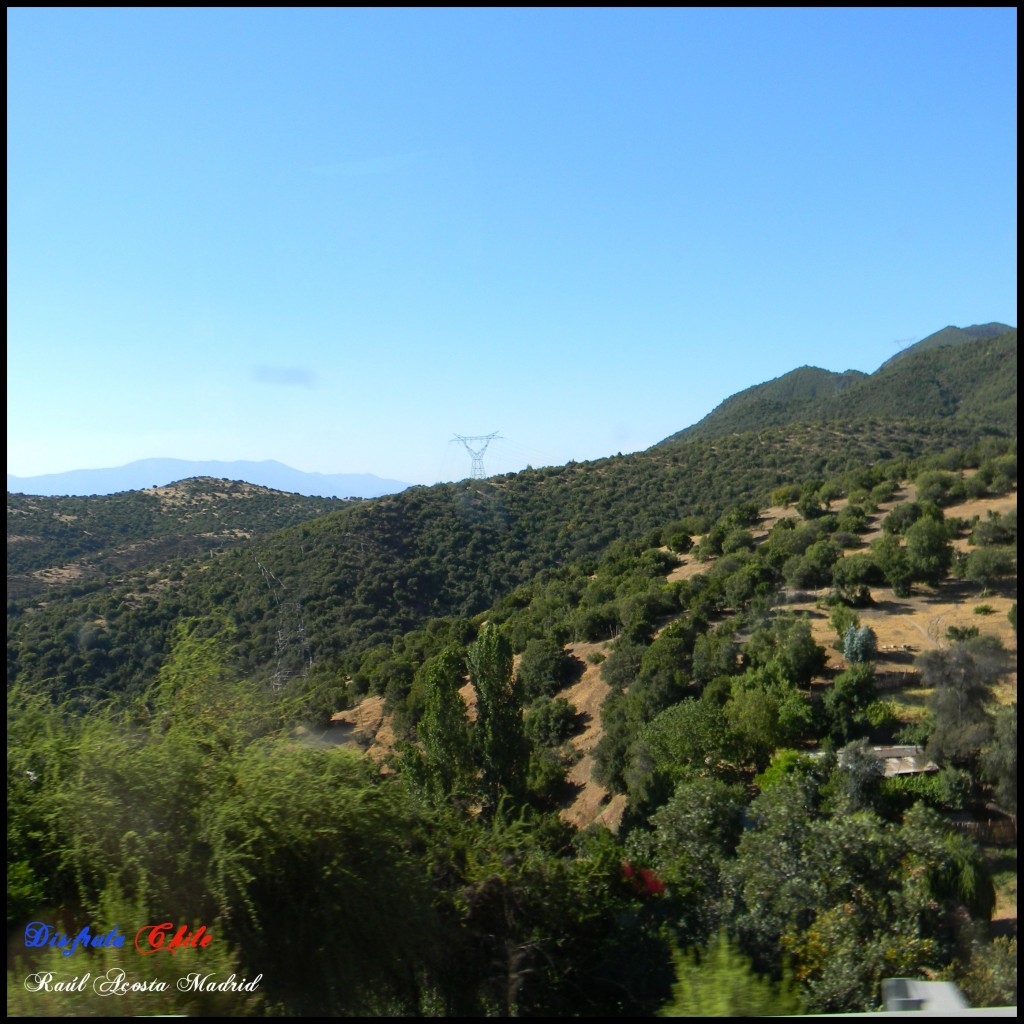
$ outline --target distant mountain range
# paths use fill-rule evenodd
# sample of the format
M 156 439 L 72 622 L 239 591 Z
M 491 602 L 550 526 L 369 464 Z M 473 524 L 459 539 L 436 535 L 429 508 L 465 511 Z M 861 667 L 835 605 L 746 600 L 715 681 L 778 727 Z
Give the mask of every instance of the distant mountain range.
M 349 497 L 372 498 L 405 490 L 409 483 L 380 478 L 372 474 L 326 474 L 299 471 L 276 461 L 196 461 L 166 458 L 137 460 L 118 468 L 78 470 L 27 477 L 7 476 L 8 492 L 46 496 L 103 495 L 160 486 L 187 478 L 208 477 L 241 481 L 281 491 L 319 497 Z
M 1016 431 L 1016 329 L 999 322 L 965 328 L 948 327 L 899 352 L 871 375 L 854 370 L 839 373 L 810 366 L 799 367 L 775 379 L 750 387 L 727 398 L 701 421 L 667 438 L 654 447 L 685 441 L 714 438 L 797 423 L 863 420 L 869 418 L 981 418 L 993 427 Z

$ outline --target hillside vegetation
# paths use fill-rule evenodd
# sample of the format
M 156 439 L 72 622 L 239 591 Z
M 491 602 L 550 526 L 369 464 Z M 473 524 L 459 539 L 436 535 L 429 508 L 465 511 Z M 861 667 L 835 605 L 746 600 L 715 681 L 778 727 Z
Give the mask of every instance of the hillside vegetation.
M 279 679 L 307 673 L 310 665 L 331 675 L 352 673 L 363 653 L 433 619 L 474 616 L 541 572 L 596 558 L 615 540 L 636 539 L 683 515 L 716 516 L 739 500 L 759 500 L 784 481 L 813 474 L 833 475 L 881 459 L 937 452 L 967 439 L 968 432 L 936 423 L 877 422 L 859 425 L 856 432 L 800 426 L 614 458 L 408 491 L 356 505 L 203 559 L 68 586 L 40 601 L 15 602 L 9 626 L 9 680 L 44 689 L 58 702 L 68 695 L 95 700 L 138 692 L 158 668 L 175 624 L 182 615 L 221 614 L 234 621 L 236 651 L 247 672 Z
M 214 937 L 208 947 L 142 957 L 133 949 L 80 949 L 77 964 L 157 983 L 192 972 L 261 980 L 247 992 L 181 992 L 174 984 L 125 997 L 118 1012 L 226 1015 L 702 1016 L 716 1012 L 724 989 L 743 1015 L 875 1010 L 884 977 L 952 977 L 978 1007 L 1016 1002 L 1015 882 L 1016 746 L 1016 435 L 988 358 L 1010 359 L 1003 338 L 923 350 L 842 389 L 886 410 L 912 382 L 900 368 L 928 360 L 906 402 L 945 388 L 929 419 L 888 416 L 797 422 L 663 444 L 646 453 L 403 492 L 258 535 L 238 495 L 237 546 L 82 579 L 10 601 L 8 632 L 8 1012 L 13 1015 L 102 1012 L 99 996 L 26 990 L 25 976 L 68 969 L 60 946 L 32 948 L 20 936 L 30 921 L 133 933 L 148 922 L 204 923 Z M 829 379 L 797 371 L 790 383 L 813 406 Z M 208 483 L 196 512 L 204 527 L 219 516 Z M 875 748 L 886 743 L 912 748 L 895 757 L 901 776 Z M 188 487 L 174 513 L 188 524 Z M 55 547 L 48 564 L 70 564 Z
M 995 322 L 983 325 L 976 325 L 964 328 L 949 326 L 898 352 L 881 365 L 880 370 L 910 355 L 941 347 L 968 344 L 975 341 L 993 339 L 1010 332 L 1014 329 L 1005 324 Z
M 28 597 L 77 581 L 95 579 L 220 548 L 329 513 L 347 503 L 336 499 L 309 498 L 270 490 L 239 481 L 193 478 L 161 487 L 94 497 L 44 497 L 7 493 L 7 569 L 9 598 Z
M 659 443 L 665 445 L 684 440 L 721 437 L 791 423 L 857 422 L 877 417 L 900 420 L 913 417 L 954 419 L 993 430 L 1015 432 L 1016 425 L 1016 331 L 998 323 L 965 329 L 947 328 L 900 352 L 870 376 L 854 371 L 837 373 L 806 366 L 776 379 L 747 389 L 726 400 L 702 420 Z

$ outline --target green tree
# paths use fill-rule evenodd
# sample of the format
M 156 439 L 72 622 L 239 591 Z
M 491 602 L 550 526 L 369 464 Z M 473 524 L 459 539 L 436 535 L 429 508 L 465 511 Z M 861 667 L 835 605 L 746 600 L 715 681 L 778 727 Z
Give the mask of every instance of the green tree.
M 753 550 L 755 546 L 755 542 L 753 536 L 749 530 L 740 527 L 736 527 L 729 532 L 723 540 L 721 549 L 723 554 L 728 554 L 742 550 Z
M 578 713 L 575 707 L 564 698 L 548 699 L 538 697 L 527 710 L 524 720 L 524 727 L 527 736 L 535 747 L 558 747 L 570 737 L 575 729 Z
M 996 800 L 1003 809 L 1015 815 L 1017 808 L 1017 706 L 1016 702 L 1000 707 L 995 713 L 993 723 L 993 734 L 990 744 L 982 751 L 981 764 L 984 774 L 993 787 Z
M 701 634 L 695 640 L 692 661 L 693 681 L 702 687 L 707 685 L 716 677 L 733 675 L 738 669 L 738 653 L 732 630 L 725 623 L 708 632 Z
M 882 523 L 885 534 L 904 534 L 909 527 L 921 519 L 922 515 L 922 508 L 917 502 L 908 502 L 896 505 Z
M 686 699 L 665 709 L 639 731 L 629 750 L 628 763 L 623 774 L 631 799 L 636 802 L 662 803 L 691 767 L 714 773 L 724 770 L 725 763 L 735 756 L 735 749 L 725 716 L 720 708 L 704 700 Z
M 805 588 L 826 586 L 833 581 L 834 572 L 833 567 L 842 555 L 840 547 L 830 539 L 823 539 L 810 545 L 801 558 L 788 560 L 785 570 L 787 581 L 792 586 Z
M 667 539 L 665 543 L 669 550 L 679 555 L 683 555 L 689 552 L 693 547 L 693 542 L 692 538 L 689 534 L 682 532 L 672 533 Z
M 943 523 L 929 517 L 923 517 L 906 530 L 906 549 L 910 567 L 913 578 L 932 585 L 937 585 L 948 575 L 952 564 L 953 552 L 946 527 Z
M 767 626 L 755 631 L 744 648 L 744 655 L 753 667 L 765 667 L 771 662 L 776 663 L 787 680 L 794 685 L 807 686 L 817 673 L 822 671 L 828 659 L 825 650 L 814 641 L 809 622 L 805 617 L 799 618 L 790 614 L 780 614 Z
M 704 942 L 712 935 L 726 914 L 723 872 L 735 849 L 743 828 L 743 815 L 746 801 L 742 786 L 691 771 L 683 776 L 666 804 L 659 808 L 649 819 L 650 830 L 634 829 L 629 835 L 627 851 L 634 862 L 651 865 L 659 879 L 667 883 L 668 912 L 675 922 L 676 934 L 688 942 Z
M 469 729 L 465 703 L 459 691 L 463 681 L 463 660 L 457 649 L 448 648 L 429 663 L 426 669 L 426 691 L 424 711 L 418 729 L 423 748 L 424 770 L 429 791 L 437 800 L 446 798 L 469 783 L 472 773 L 472 762 Z
M 908 597 L 911 593 L 914 574 L 907 551 L 900 543 L 898 538 L 891 534 L 887 534 L 871 543 L 871 553 L 874 561 L 884 576 L 886 581 L 898 597 Z
M 832 610 L 829 621 L 837 636 L 837 641 L 832 647 L 842 654 L 844 648 L 846 632 L 851 628 L 859 626 L 859 617 L 851 608 L 844 604 L 836 604 Z
M 814 811 L 814 791 L 809 779 L 784 779 L 756 799 L 750 811 L 751 827 L 743 833 L 731 871 L 740 902 L 734 926 L 759 970 L 777 970 L 788 953 L 796 978 L 804 984 L 812 1010 L 827 1012 L 868 1009 L 877 1005 L 881 979 L 939 969 L 948 963 L 955 945 L 951 927 L 973 914 L 984 919 L 991 906 L 991 886 L 986 879 L 981 854 L 973 842 L 950 831 L 935 814 L 919 804 L 909 809 L 902 825 L 888 824 L 869 810 L 851 811 L 844 801 L 831 818 Z
M 512 648 L 495 624 L 489 623 L 481 630 L 478 640 L 468 648 L 467 658 L 471 680 L 477 695 L 477 729 L 482 766 L 482 783 L 487 803 L 491 809 L 496 808 L 502 794 L 507 794 L 517 800 L 523 797 L 529 748 L 524 735 L 522 691 L 512 674 Z
M 807 488 L 795 504 L 796 509 L 805 520 L 811 520 L 819 518 L 825 514 L 822 504 L 816 492 L 812 489 L 808 490 Z
M 986 546 L 977 548 L 968 555 L 966 566 L 966 577 L 981 586 L 983 595 L 988 594 L 1001 578 L 1012 575 L 1015 570 L 1015 559 L 1012 549 Z
M 622 690 L 630 686 L 634 681 L 640 669 L 643 657 L 647 649 L 645 645 L 623 635 L 615 643 L 610 654 L 601 666 L 600 672 L 602 679 L 614 688 Z
M 927 747 L 929 756 L 938 761 L 949 761 L 971 768 L 980 750 L 991 734 L 992 724 L 988 708 L 992 687 L 1006 668 L 1006 653 L 985 638 L 965 643 L 959 643 L 948 649 L 923 652 L 917 660 L 925 685 L 933 689 L 928 705 L 935 723 Z
M 846 745 L 838 751 L 837 763 L 833 773 L 832 786 L 838 797 L 838 809 L 843 813 L 849 813 L 870 807 L 873 803 L 881 785 L 884 775 L 884 768 L 881 760 L 874 755 L 866 740 L 862 739 Z
M 873 558 L 866 554 L 856 554 L 839 559 L 833 567 L 832 576 L 833 592 L 838 599 L 851 606 L 862 607 L 871 603 L 870 586 L 881 582 L 884 578 Z
M 550 637 L 530 640 L 523 651 L 519 664 L 517 674 L 526 700 L 553 696 L 568 683 L 571 674 L 572 662 L 558 643 Z
M 785 738 L 779 719 L 779 698 L 761 684 L 755 673 L 749 673 L 737 680 L 733 687 L 732 695 L 723 709 L 738 752 L 742 760 L 753 765 L 759 770 L 766 768 L 775 749 Z
M 977 522 L 970 536 L 970 543 L 979 546 L 999 546 L 1016 545 L 1017 537 L 1016 509 L 1007 512 L 1005 516 L 992 510 L 988 511 L 985 519 Z
M 858 732 L 864 730 L 867 725 L 866 710 L 877 697 L 874 667 L 869 662 L 856 663 L 837 677 L 823 699 L 823 703 L 831 724 L 831 732 L 834 739 L 845 742 Z

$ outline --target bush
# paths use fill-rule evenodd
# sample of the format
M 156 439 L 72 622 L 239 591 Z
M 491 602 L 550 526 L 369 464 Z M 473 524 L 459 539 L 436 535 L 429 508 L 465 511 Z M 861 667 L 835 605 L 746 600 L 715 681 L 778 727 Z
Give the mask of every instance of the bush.
M 865 718 L 873 729 L 879 731 L 892 729 L 899 721 L 898 709 L 894 702 L 886 700 L 875 700 L 864 709 Z
M 882 526 L 885 533 L 899 535 L 905 533 L 907 529 L 921 518 L 922 514 L 921 506 L 915 502 L 907 502 L 896 505 L 883 522 Z
M 830 616 L 830 624 L 836 633 L 837 638 L 834 649 L 840 653 L 844 653 L 846 636 L 849 630 L 859 628 L 859 616 L 850 608 L 843 604 L 839 604 L 834 607 Z
M 1001 578 L 1012 575 L 1015 570 L 1015 559 L 1012 549 L 987 546 L 977 548 L 968 555 L 966 566 L 966 577 L 982 586 L 983 594 L 988 592 Z
M 538 698 L 527 710 L 524 720 L 524 728 L 527 736 L 535 746 L 550 747 L 558 747 L 568 739 L 576 729 L 577 717 L 577 709 L 564 698 L 552 700 Z
M 666 540 L 666 546 L 673 552 L 679 555 L 687 554 L 694 547 L 691 535 L 684 533 L 675 533 Z
M 791 505 L 800 498 L 800 487 L 794 484 L 787 484 L 777 488 L 770 493 L 769 500 L 772 505 L 785 507 Z
M 957 975 L 956 980 L 972 1006 L 981 1007 L 1016 1006 L 1017 1000 L 1017 938 L 998 937 L 988 944 L 977 944 L 973 949 L 966 969 Z
M 540 640 L 530 640 L 522 653 L 517 674 L 527 700 L 545 696 L 553 696 L 568 682 L 572 669 L 572 663 L 570 658 L 556 641 L 546 637 Z
M 959 643 L 970 640 L 980 635 L 980 629 L 976 626 L 961 627 L 951 626 L 946 629 L 946 639 L 954 643 Z
M 936 809 L 955 810 L 963 808 L 969 799 L 971 788 L 971 777 L 967 772 L 951 767 L 947 767 L 937 772 L 898 776 L 883 780 L 881 790 L 883 798 L 893 810 L 903 810 L 920 801 Z
M 721 549 L 723 554 L 729 554 L 741 550 L 753 550 L 755 546 L 755 542 L 753 537 L 749 530 L 741 528 L 735 528 L 723 540 Z

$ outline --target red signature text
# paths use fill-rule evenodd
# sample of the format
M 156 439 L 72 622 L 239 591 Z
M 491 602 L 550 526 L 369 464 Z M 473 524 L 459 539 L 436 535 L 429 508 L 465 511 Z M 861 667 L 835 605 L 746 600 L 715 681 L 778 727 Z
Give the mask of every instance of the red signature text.
M 193 948 L 205 948 L 213 938 L 204 925 L 193 931 L 184 925 L 175 929 L 174 923 L 166 922 L 161 924 L 144 926 L 135 935 L 135 947 L 141 955 L 148 955 L 163 949 L 169 950 L 174 956 L 178 949 Z

